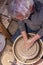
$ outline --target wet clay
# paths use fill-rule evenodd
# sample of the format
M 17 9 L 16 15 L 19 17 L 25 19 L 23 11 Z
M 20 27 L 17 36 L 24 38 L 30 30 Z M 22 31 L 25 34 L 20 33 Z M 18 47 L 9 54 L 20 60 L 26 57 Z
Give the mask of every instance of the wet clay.
M 16 59 L 18 61 L 23 64 L 33 64 L 40 60 L 42 56 L 43 47 L 42 44 L 43 44 L 41 40 L 36 41 L 32 46 L 30 46 L 32 47 L 27 50 L 25 50 L 24 45 L 24 41 L 21 35 L 18 37 L 17 38 L 14 42 L 13 47 L 13 52 Z M 30 36 L 30 38 L 28 39 L 30 39 L 33 35 L 31 33 L 32 36 Z
M 19 55 L 25 59 L 31 59 L 37 56 L 37 55 L 39 51 L 39 46 L 37 42 L 35 42 L 33 46 L 29 49 L 27 51 L 23 48 L 24 46 L 23 45 L 24 43 L 23 38 L 21 38 L 17 41 L 16 45 L 16 49 Z

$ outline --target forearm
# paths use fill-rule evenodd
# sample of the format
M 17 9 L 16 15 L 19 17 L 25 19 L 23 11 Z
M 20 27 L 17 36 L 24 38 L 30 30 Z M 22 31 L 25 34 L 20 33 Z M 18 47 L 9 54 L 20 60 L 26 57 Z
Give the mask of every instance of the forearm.
M 32 39 L 37 40 L 40 39 L 43 36 L 43 27 L 38 31 L 38 33 L 34 36 L 34 38 Z M 42 25 L 43 26 L 43 25 Z
M 28 39 L 28 37 L 26 31 L 22 31 L 21 33 L 23 37 L 25 43 Z
M 34 42 L 39 39 L 41 38 L 41 36 L 37 34 L 32 38 L 32 42 L 33 40 Z
M 25 42 L 29 39 L 28 38 L 26 31 L 22 31 L 21 33 Z M 41 36 L 37 34 L 35 34 L 33 38 L 31 40 L 35 42 L 37 40 L 41 38 Z

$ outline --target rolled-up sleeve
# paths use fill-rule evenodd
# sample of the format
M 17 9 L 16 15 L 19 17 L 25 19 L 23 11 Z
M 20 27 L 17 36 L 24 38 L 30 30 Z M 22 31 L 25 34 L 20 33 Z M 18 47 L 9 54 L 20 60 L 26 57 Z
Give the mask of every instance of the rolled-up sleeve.
M 43 6 L 39 14 L 40 23 L 41 22 L 42 22 L 41 25 L 42 23 L 40 31 L 38 33 L 42 38 L 43 34 Z
M 25 27 L 25 23 L 22 21 L 18 21 L 19 28 L 21 32 L 24 31 L 26 31 Z

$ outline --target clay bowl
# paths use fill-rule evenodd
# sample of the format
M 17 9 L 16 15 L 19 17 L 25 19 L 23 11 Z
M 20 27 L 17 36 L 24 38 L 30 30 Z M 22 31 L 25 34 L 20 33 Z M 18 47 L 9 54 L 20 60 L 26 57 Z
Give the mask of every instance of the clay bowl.
M 24 51 L 23 46 L 24 41 L 23 40 L 22 35 L 21 35 L 19 36 L 18 36 L 14 42 L 13 47 L 12 49 L 15 57 L 17 61 L 23 64 L 32 64 L 38 62 L 41 58 L 43 54 L 43 43 L 41 39 L 35 42 L 33 46 L 29 49 L 26 51 Z M 29 39 L 33 37 L 35 34 L 31 33 L 27 34 L 29 35 Z

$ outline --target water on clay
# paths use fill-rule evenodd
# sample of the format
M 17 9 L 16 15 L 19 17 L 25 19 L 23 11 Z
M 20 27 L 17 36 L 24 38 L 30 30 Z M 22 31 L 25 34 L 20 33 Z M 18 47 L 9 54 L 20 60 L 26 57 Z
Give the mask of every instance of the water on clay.
M 24 49 L 24 44 L 23 46 L 24 42 L 24 41 L 22 37 L 18 37 L 14 43 L 13 47 L 14 46 L 13 50 L 14 48 L 14 54 L 17 60 L 18 60 L 23 63 L 25 63 L 29 64 L 27 63 L 31 64 L 37 62 L 39 59 L 39 55 L 41 57 L 42 56 L 42 52 L 41 48 L 42 44 L 43 43 L 39 42 L 39 40 L 34 43 L 32 47 L 31 45 L 31 48 L 27 50 Z M 31 37 L 30 36 L 30 38 L 31 38 Z M 40 43 L 41 43 L 41 44 L 40 45 Z M 37 60 L 37 61 L 36 62 L 36 60 Z

